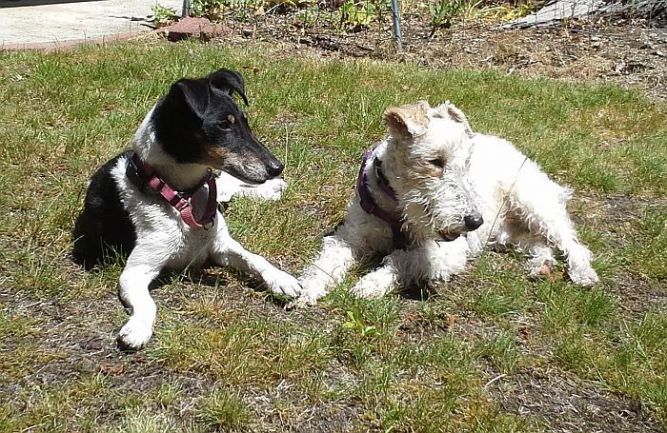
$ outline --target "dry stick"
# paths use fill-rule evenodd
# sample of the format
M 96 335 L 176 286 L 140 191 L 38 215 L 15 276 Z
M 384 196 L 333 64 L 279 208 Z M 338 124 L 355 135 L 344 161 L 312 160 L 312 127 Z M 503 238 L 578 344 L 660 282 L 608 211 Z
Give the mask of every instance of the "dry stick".
M 487 382 L 484 386 L 485 389 L 487 389 L 490 385 L 503 378 L 506 377 L 506 374 L 501 374 L 497 376 L 496 376 Z

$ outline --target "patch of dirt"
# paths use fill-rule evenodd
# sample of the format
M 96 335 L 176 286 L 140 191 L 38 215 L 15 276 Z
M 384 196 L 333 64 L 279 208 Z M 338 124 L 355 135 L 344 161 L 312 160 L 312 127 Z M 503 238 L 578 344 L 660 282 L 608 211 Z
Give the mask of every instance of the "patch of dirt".
M 609 241 L 621 248 L 625 248 L 634 240 L 629 237 L 636 232 L 636 225 L 648 209 L 661 209 L 667 211 L 667 200 L 663 198 L 645 198 L 633 196 L 610 196 L 603 199 L 586 200 L 586 206 L 587 218 L 591 221 L 595 221 L 606 227 Z M 613 270 L 614 278 L 608 288 L 620 300 L 619 305 L 624 311 L 624 315 L 640 318 L 648 311 L 653 311 L 667 308 L 667 291 L 664 284 L 644 278 L 622 267 Z
M 643 432 L 663 432 L 660 424 L 641 401 L 627 398 L 623 396 L 605 391 L 595 384 L 573 379 L 556 371 L 541 372 L 537 371 L 528 371 L 494 381 L 488 389 L 503 408 L 509 412 L 522 416 L 539 416 L 546 424 L 548 431 L 567 432 L 626 432 L 630 433 Z
M 171 371 L 150 355 L 151 347 L 155 347 L 159 335 L 154 336 L 148 348 L 137 352 L 124 352 L 118 349 L 115 338 L 119 329 L 116 320 L 123 307 L 115 295 L 107 294 L 98 299 L 84 298 L 63 302 L 57 299 L 39 301 L 0 296 L 0 305 L 10 317 L 36 318 L 34 335 L 30 335 L 36 362 L 22 365 L 27 374 L 7 381 L 0 380 L 0 404 L 28 405 L 43 398 L 44 393 L 61 387 L 65 392 L 78 381 L 98 375 L 104 377 L 114 395 L 148 395 L 152 399 L 165 383 L 178 392 L 178 407 L 169 406 L 155 407 L 156 412 L 176 413 L 184 421 L 191 420 L 202 396 L 225 384 L 199 373 L 185 374 Z M 280 321 L 294 321 L 305 327 L 321 327 L 326 321 L 326 309 L 286 311 L 272 296 L 253 288 L 255 283 L 233 278 L 228 269 L 212 268 L 192 277 L 192 281 L 178 282 L 177 277 L 163 277 L 152 293 L 160 311 L 183 311 L 185 299 L 216 300 L 214 307 L 237 312 L 251 312 Z M 358 406 L 346 404 L 314 403 L 293 384 L 284 381 L 276 386 L 240 386 L 237 390 L 253 415 L 251 424 L 258 427 L 250 431 L 274 432 L 331 431 L 350 431 L 360 418 Z M 96 421 L 103 424 L 117 422 L 120 410 L 102 394 L 99 400 L 82 401 L 78 410 L 88 410 L 85 404 L 96 404 Z M 339 365 L 333 365 L 321 374 L 332 382 L 354 379 Z M 0 343 L 0 354 L 11 354 L 26 344 L 26 339 L 10 337 Z M 155 327 L 158 332 L 164 325 L 159 312 Z M 202 319 L 191 314 L 185 321 L 196 321 Z M 3 397 L 21 395 L 15 401 Z M 163 404 L 157 399 L 150 404 L 159 406 Z
M 661 99 L 667 97 L 667 25 L 658 21 L 617 19 L 612 21 L 600 17 L 594 21 L 574 20 L 560 26 L 545 28 L 503 29 L 496 23 L 481 21 L 457 24 L 448 29 L 439 29 L 434 34 L 423 18 L 408 16 L 403 18 L 403 52 L 397 51 L 389 22 L 373 24 L 356 32 L 342 31 L 338 23 L 323 19 L 311 26 L 304 27 L 298 13 L 263 15 L 245 23 L 229 21 L 230 35 L 218 41 L 224 44 L 253 40 L 288 43 L 282 47 L 293 54 L 302 54 L 308 47 L 321 56 L 364 57 L 376 59 L 413 62 L 437 69 L 460 68 L 489 69 L 532 77 L 546 77 L 573 82 L 601 82 L 642 89 L 650 96 Z

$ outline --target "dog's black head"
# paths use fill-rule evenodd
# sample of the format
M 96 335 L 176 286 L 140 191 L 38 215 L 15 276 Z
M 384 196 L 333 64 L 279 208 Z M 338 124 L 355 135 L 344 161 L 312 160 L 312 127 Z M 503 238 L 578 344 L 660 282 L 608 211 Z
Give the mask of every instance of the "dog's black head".
M 168 94 L 159 101 L 153 113 L 156 137 L 166 153 L 180 163 L 197 163 L 224 170 L 243 180 L 256 183 L 261 183 L 280 174 L 285 166 L 252 134 L 245 111 L 240 109 L 233 98 L 235 92 L 248 104 L 244 89 L 244 81 L 239 73 L 225 69 L 221 69 L 206 77 L 197 79 L 181 79 L 172 85 Z

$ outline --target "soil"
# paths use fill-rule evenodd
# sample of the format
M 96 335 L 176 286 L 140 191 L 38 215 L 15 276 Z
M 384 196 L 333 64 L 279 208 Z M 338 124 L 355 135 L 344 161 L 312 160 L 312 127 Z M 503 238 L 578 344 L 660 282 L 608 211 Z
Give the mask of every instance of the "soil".
M 662 428 L 641 401 L 631 399 L 602 390 L 589 383 L 576 381 L 555 371 L 546 373 L 535 371 L 526 371 L 513 376 L 512 380 L 505 382 L 503 377 L 490 385 L 489 389 L 501 406 L 507 411 L 525 416 L 538 414 L 546 422 L 548 431 L 561 432 L 592 432 L 596 431 L 633 432 L 661 432 Z
M 651 98 L 667 99 L 667 22 L 644 19 L 615 19 L 577 20 L 546 28 L 505 29 L 496 22 L 480 21 L 460 22 L 447 29 L 433 29 L 421 17 L 403 16 L 403 52 L 398 51 L 392 34 L 390 22 L 374 23 L 365 28 L 342 30 L 339 22 L 320 18 L 311 26 L 303 26 L 303 19 L 296 13 L 262 15 L 242 23 L 226 20 L 230 33 L 217 41 L 224 44 L 240 43 L 244 40 L 270 41 L 275 47 L 282 41 L 282 48 L 288 52 L 303 52 L 306 47 L 321 56 L 358 57 L 418 63 L 436 69 L 460 68 L 489 69 L 532 77 L 540 76 L 573 82 L 592 82 L 613 83 L 626 87 L 643 89 Z

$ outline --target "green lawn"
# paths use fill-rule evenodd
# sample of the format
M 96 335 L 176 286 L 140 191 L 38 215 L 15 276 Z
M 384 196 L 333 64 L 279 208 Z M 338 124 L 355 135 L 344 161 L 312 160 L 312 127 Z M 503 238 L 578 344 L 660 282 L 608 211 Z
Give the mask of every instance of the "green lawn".
M 133 42 L 56 54 L 0 52 L 0 359 L 0 432 L 173 431 L 418 432 L 663 431 L 667 429 L 667 103 L 649 101 L 638 93 L 605 86 L 585 86 L 474 71 L 436 71 L 405 64 L 286 57 L 265 45 L 231 49 L 210 45 Z M 244 276 L 219 268 L 168 279 L 152 293 L 159 307 L 154 337 L 145 350 L 131 355 L 116 350 L 115 335 L 127 317 L 115 295 L 121 263 L 88 274 L 69 261 L 70 229 L 83 201 L 86 180 L 97 166 L 128 145 L 143 116 L 172 81 L 184 76 L 200 76 L 222 66 L 243 72 L 251 102 L 248 112 L 256 132 L 285 163 L 289 189 L 281 203 L 236 200 L 225 214 L 234 234 L 245 246 L 297 274 L 317 252 L 322 235 L 340 221 L 352 190 L 361 152 L 384 135 L 381 113 L 387 106 L 427 99 L 433 104 L 450 99 L 466 112 L 474 129 L 506 136 L 557 179 L 577 190 L 571 209 L 583 239 L 590 245 L 603 283 L 590 291 L 567 283 L 560 268 L 549 281 L 528 281 L 518 255 L 487 253 L 465 273 L 427 299 L 396 295 L 373 301 L 355 300 L 341 287 L 314 308 L 285 312 L 280 301 L 256 289 Z

